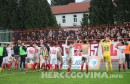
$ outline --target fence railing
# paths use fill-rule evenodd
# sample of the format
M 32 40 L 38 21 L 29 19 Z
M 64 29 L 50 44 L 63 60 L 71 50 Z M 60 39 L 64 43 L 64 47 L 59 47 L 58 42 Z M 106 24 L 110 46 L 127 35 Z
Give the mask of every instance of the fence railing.
M 41 29 L 37 28 L 29 29 L 14 29 L 10 30 L 6 29 L 0 29 L 0 42 L 9 42 L 13 41 L 20 40 L 28 42 L 30 41 L 34 42 L 39 40 L 41 39 L 45 40 L 49 42 L 57 41 L 58 42 L 64 42 L 67 36 L 70 36 L 71 37 L 71 34 L 73 34 L 75 35 L 72 35 L 73 37 L 73 39 L 69 39 L 73 41 L 78 37 L 76 36 L 80 35 L 78 36 L 81 37 L 81 41 L 82 40 L 86 37 L 82 38 L 83 36 L 76 33 L 79 31 L 80 32 L 89 33 L 91 33 L 86 35 L 90 35 L 92 33 L 87 31 L 90 30 L 96 30 L 96 29 L 100 31 L 101 29 L 101 31 L 106 29 L 111 30 L 114 28 L 119 29 L 117 28 L 121 29 L 124 28 L 127 32 L 129 31 L 130 33 L 130 23 L 125 23 L 127 24 L 123 24 L 107 25 L 97 25 L 93 26 L 91 25 L 82 27 L 78 26 L 80 27 L 70 27 L 54 28 L 45 28 Z M 98 42 L 103 38 L 97 38 L 91 37 L 93 38 L 87 37 L 88 41 L 93 42 Z M 121 39 L 130 40 L 129 35 L 128 37 L 124 37 L 120 38 Z M 114 37 L 110 38 L 116 41 L 120 39 L 118 38 L 112 38 Z M 116 31 L 117 33 L 119 32 L 117 31 Z

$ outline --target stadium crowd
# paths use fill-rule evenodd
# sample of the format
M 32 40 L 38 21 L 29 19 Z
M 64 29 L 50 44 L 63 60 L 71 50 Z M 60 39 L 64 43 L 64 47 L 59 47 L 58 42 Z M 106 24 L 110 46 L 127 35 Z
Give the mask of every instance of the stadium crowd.
M 22 31 L 14 31 L 13 34 L 13 40 L 31 41 L 37 41 L 41 39 L 47 40 L 50 41 L 60 41 L 65 40 L 67 36 L 70 36 L 70 39 L 68 40 L 76 40 L 77 38 L 77 37 L 81 40 L 85 39 L 85 38 L 93 40 L 93 39 L 97 39 L 94 41 L 99 41 L 99 39 L 103 39 L 105 37 L 109 35 L 112 40 L 113 38 L 116 42 L 117 39 L 124 38 L 130 38 L 130 28 L 121 26 L 122 27 L 116 27 L 110 28 L 112 27 L 108 28 L 110 27 L 103 28 L 105 27 L 95 27 L 97 28 L 93 27 L 79 28 L 72 28 L 56 29 L 42 30 L 38 30 Z

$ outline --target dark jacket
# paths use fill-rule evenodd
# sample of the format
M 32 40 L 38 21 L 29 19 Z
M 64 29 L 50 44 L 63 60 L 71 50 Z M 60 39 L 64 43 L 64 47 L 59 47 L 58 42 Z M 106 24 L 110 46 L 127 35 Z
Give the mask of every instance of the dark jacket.
M 49 53 L 50 49 L 50 48 L 46 43 L 45 47 L 46 47 Z
M 5 46 L 4 49 L 3 55 L 4 57 L 7 56 L 8 56 L 8 54 Z
M 19 47 L 20 46 L 16 45 L 13 47 L 14 55 L 19 55 Z
M 27 49 L 24 45 L 22 48 L 25 52 Z

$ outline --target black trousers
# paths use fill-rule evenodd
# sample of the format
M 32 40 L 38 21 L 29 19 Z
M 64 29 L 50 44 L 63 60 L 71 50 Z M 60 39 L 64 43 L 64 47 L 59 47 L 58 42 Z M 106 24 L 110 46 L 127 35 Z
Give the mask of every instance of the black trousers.
M 20 56 L 21 60 L 20 60 L 20 68 L 22 68 L 22 66 L 23 66 L 23 68 L 25 69 L 25 60 L 26 60 L 26 55 L 22 55 L 22 56 Z M 23 65 L 22 65 L 23 64 Z
M 2 66 L 3 58 L 3 56 L 0 56 L 0 68 Z
M 130 69 L 130 54 L 125 54 L 126 59 L 125 60 L 127 64 L 127 68 Z

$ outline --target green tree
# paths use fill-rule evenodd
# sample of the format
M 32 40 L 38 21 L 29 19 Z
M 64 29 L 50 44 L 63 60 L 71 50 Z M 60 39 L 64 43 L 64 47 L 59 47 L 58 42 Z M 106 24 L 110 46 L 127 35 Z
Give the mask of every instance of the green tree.
M 0 7 L 1 5 L 0 10 L 0 19 L 1 17 L 0 22 L 0 26 L 4 28 L 12 29 L 13 28 L 25 28 L 24 20 L 26 19 L 25 14 L 26 16 L 25 12 L 26 14 L 25 8 L 26 0 L 0 0 Z
M 88 22 L 89 20 L 88 14 L 84 13 L 83 16 L 81 24 L 82 26 L 86 26 L 90 23 Z
M 8 6 L 10 10 L 9 11 L 9 15 L 10 19 L 9 17 L 10 23 L 10 28 L 18 28 L 18 23 L 17 23 L 19 19 L 18 18 L 18 14 L 17 16 L 18 10 L 17 12 L 18 6 L 18 0 L 8 0 L 9 2 L 9 6 Z
M 47 16 L 48 22 L 48 27 L 57 27 L 58 25 L 55 17 L 52 13 L 51 9 L 47 1 L 45 0 L 44 0 L 45 6 L 46 7 L 45 10 Z
M 51 4 L 52 6 L 63 5 L 67 5 L 67 4 L 75 2 L 75 0 L 51 0 Z
M 47 0 L 0 0 L 0 27 L 7 28 L 14 28 L 21 29 L 34 28 L 38 28 L 53 27 L 58 26 L 56 20 L 56 19 L 52 13 L 50 7 L 49 2 L 48 4 Z
M 113 2 L 110 0 L 91 0 L 90 3 L 90 15 L 89 13 L 90 24 L 94 25 L 109 24 L 113 24 L 114 22 L 113 15 L 114 17 L 113 12 L 114 14 L 114 9 Z
M 17 4 L 16 6 L 16 0 L 10 0 L 12 1 L 8 0 L 0 0 L 0 26 L 4 28 L 9 28 L 9 29 L 14 27 L 16 25 L 14 23 L 16 22 L 16 18 L 15 11 L 16 13 L 16 8 Z
M 27 7 L 28 3 L 27 5 L 28 0 L 17 0 L 18 2 L 17 13 L 16 11 L 17 15 L 17 26 L 18 24 L 17 28 L 22 29 L 26 29 L 28 27 L 26 26 L 28 17 L 27 15 L 28 11 L 27 12 Z
M 130 5 L 130 0 L 114 0 L 114 2 L 113 2 L 115 5 L 115 15 L 114 19 L 115 17 L 115 22 L 120 23 L 126 22 L 130 22 L 130 8 L 129 3 Z
M 51 11 L 50 6 L 47 1 L 48 0 L 28 0 L 27 5 L 27 17 L 28 15 L 27 22 L 27 28 L 38 28 L 53 27 L 58 26 L 55 18 Z
M 54 6 L 61 5 L 61 0 L 51 0 L 51 5 Z
M 7 10 L 7 3 L 6 5 L 7 1 L 8 0 L 0 0 L 0 27 L 5 27 L 7 25 L 5 23 L 7 18 L 5 18 L 6 15 L 4 14 L 7 14 L 6 8 Z

